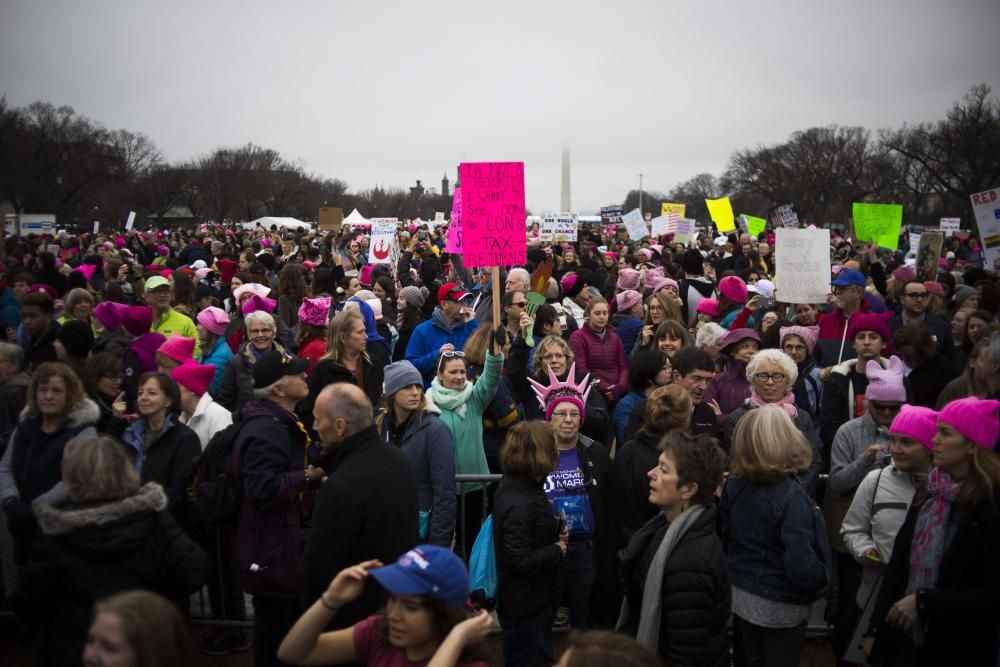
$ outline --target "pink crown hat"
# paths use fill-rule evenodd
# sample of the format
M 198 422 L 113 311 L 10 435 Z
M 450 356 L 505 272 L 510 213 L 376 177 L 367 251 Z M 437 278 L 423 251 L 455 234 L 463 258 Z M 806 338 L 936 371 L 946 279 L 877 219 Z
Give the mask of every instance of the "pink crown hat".
M 575 362 L 567 375 L 567 382 L 560 381 L 551 368 L 547 367 L 550 383 L 547 387 L 531 378 L 529 380 L 541 406 L 545 411 L 546 420 L 551 420 L 551 415 L 556 405 L 561 402 L 570 402 L 577 406 L 580 411 L 582 420 L 585 414 L 585 404 L 591 388 L 589 372 L 580 383 L 576 383 L 571 379 L 575 377 Z

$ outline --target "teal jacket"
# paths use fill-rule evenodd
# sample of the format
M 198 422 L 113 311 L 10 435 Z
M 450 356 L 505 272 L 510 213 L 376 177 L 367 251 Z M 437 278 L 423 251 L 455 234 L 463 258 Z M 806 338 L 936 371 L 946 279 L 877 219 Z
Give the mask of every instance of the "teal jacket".
M 229 360 L 233 355 L 224 336 L 219 336 L 212 347 L 203 354 L 198 363 L 204 365 L 211 365 L 216 367 L 216 371 L 208 392 L 214 398 L 217 394 L 221 384 L 225 368 Z

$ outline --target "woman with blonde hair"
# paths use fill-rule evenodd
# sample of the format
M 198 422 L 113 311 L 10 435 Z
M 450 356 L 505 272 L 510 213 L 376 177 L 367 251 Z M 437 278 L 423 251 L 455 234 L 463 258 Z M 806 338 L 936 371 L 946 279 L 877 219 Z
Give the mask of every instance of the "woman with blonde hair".
M 92 293 L 86 289 L 78 287 L 70 290 L 65 297 L 63 314 L 58 319 L 59 324 L 64 324 L 69 321 L 80 321 L 92 327 L 94 324 L 93 319 L 94 297 Z
M 108 437 L 78 437 L 67 443 L 61 464 L 62 492 L 52 490 L 32 503 L 40 533 L 33 543 L 14 603 L 22 618 L 43 626 L 42 664 L 67 665 L 80 664 L 93 601 L 110 594 L 136 588 L 150 588 L 182 600 L 202 586 L 209 567 L 204 553 L 186 534 L 166 510 L 168 500 L 160 484 L 152 483 L 140 487 L 139 476 L 120 443 Z
M 83 658 L 85 667 L 104 667 L 110 665 L 125 667 L 172 667 L 176 665 L 195 666 L 203 663 L 193 644 L 190 629 L 176 605 L 160 595 L 146 590 L 134 590 L 111 595 L 94 604 L 94 617 L 87 635 Z
M 732 436 L 730 475 L 724 484 L 719 507 L 723 540 L 727 548 L 727 561 L 732 587 L 732 608 L 736 632 L 749 664 L 799 665 L 811 603 L 826 593 L 830 578 L 829 567 L 830 554 L 824 522 L 807 493 L 793 477 L 812 463 L 813 450 L 787 413 L 776 405 L 765 405 L 748 412 L 738 421 Z

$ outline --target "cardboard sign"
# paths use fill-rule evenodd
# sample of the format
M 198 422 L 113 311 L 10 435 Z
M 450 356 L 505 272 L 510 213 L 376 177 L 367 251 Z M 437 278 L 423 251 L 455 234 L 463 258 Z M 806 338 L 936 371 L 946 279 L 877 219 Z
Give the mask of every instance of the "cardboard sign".
M 648 229 L 641 213 L 637 207 L 623 216 L 621 221 L 625 227 L 631 240 L 638 241 L 648 236 Z
M 872 242 L 883 248 L 894 250 L 898 247 L 903 211 L 902 205 L 894 204 L 853 203 L 852 207 L 855 235 L 857 240 Z
M 831 267 L 829 254 L 830 234 L 829 229 L 798 229 L 781 227 L 775 230 L 775 279 L 777 300 L 784 303 L 824 303 L 830 290 Z
M 462 254 L 463 244 L 462 211 L 462 204 L 461 187 L 456 187 L 453 196 L 453 205 L 445 248 L 445 252 Z
M 676 223 L 676 230 L 674 233 L 674 242 L 677 243 L 689 244 L 692 240 L 696 238 L 696 220 L 684 218 L 680 218 Z
M 136 211 L 130 211 L 125 225 L 125 230 L 130 231 L 134 223 L 136 215 Z
M 669 234 L 669 220 L 667 216 L 661 215 L 651 220 L 651 236 L 655 238 Z M 676 217 L 674 220 L 674 226 L 676 229 Z
M 995 188 L 987 191 L 971 195 L 971 199 L 976 222 L 983 248 L 985 267 L 991 269 L 996 266 L 996 262 L 1000 257 L 1000 188 Z
M 661 202 L 661 216 L 667 216 L 671 214 L 676 214 L 678 218 L 682 218 L 685 216 L 686 208 L 685 204 L 666 202 Z
M 319 209 L 318 222 L 319 229 L 329 231 L 335 233 L 339 232 L 343 222 L 344 216 L 342 208 L 334 207 L 324 207 Z
M 460 173 L 462 206 L 462 252 L 465 266 L 469 268 L 484 267 L 517 266 L 526 264 L 527 241 L 525 223 L 526 215 L 523 162 L 488 162 L 484 163 L 461 163 L 459 169 Z
M 623 211 L 622 206 L 613 205 L 611 206 L 601 207 L 600 216 L 603 224 L 620 224 Z
M 729 198 L 724 197 L 719 199 L 705 199 L 711 218 L 721 232 L 726 232 L 734 230 L 736 228 L 734 216 Z
M 371 238 L 369 248 L 369 256 L 368 260 L 370 264 L 385 263 L 395 264 L 395 258 L 398 254 L 397 232 L 398 226 L 398 218 L 371 218 Z
M 766 219 L 743 214 L 742 217 L 746 220 L 747 228 L 747 232 L 753 236 L 756 237 L 766 229 Z
M 577 241 L 578 225 L 577 213 L 560 213 L 553 216 L 552 239 L 556 242 L 564 243 Z
M 939 261 L 943 247 L 944 235 L 940 230 L 926 230 L 920 237 L 916 259 L 916 271 L 917 279 L 923 281 L 931 281 L 936 279 Z
M 953 233 L 960 230 L 961 218 L 940 218 L 940 230 L 945 233 L 945 235 L 949 237 L 953 235 Z

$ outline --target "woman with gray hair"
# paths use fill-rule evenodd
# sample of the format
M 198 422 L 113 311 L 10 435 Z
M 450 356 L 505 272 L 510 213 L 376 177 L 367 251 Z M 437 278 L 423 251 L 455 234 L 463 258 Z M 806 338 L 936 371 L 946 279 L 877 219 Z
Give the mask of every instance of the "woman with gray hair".
M 272 315 L 264 311 L 254 311 L 245 316 L 244 321 L 247 339 L 239 348 L 237 353 L 228 361 L 224 371 L 216 402 L 235 413 L 239 412 L 247 401 L 253 399 L 253 369 L 257 359 L 273 349 L 278 351 L 285 357 L 291 356 L 287 349 L 277 339 L 277 325 Z
M 700 349 L 704 350 L 713 360 L 717 359 L 721 351 L 722 346 L 722 342 L 728 331 L 716 323 L 712 322 L 708 322 L 701 325 L 698 329 L 695 338 L 695 346 Z
M 722 443 L 726 451 L 730 451 L 733 433 L 739 420 L 749 411 L 764 405 L 775 404 L 787 414 L 809 443 L 813 450 L 812 462 L 808 468 L 799 474 L 799 480 L 809 493 L 813 495 L 822 461 L 822 443 L 814 431 L 812 420 L 808 413 L 796 407 L 793 389 L 798 376 L 797 365 L 786 353 L 776 349 L 766 349 L 757 353 L 747 365 L 746 376 L 751 386 L 751 394 L 742 406 L 732 411 L 724 422 Z

